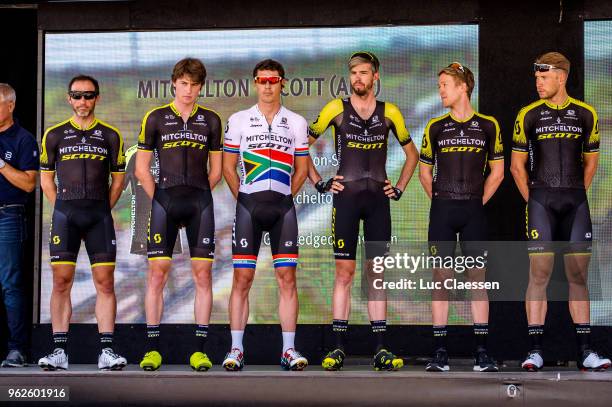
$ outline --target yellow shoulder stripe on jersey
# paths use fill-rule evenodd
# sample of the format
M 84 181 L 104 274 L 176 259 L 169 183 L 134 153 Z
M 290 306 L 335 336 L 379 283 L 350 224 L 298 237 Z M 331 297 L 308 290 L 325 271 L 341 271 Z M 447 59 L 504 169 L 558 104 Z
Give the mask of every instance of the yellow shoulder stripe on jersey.
M 500 127 L 498 121 L 492 116 L 486 115 L 476 112 L 475 111 L 475 115 L 481 117 L 494 123 L 495 129 L 495 138 L 494 153 L 499 154 L 503 153 L 503 143 L 502 143 Z
M 598 122 L 598 115 L 595 109 L 590 105 L 582 101 L 572 98 L 572 102 L 577 105 L 582 107 L 590 111 L 593 116 L 593 126 L 591 132 L 587 141 L 587 144 L 598 143 L 600 139 L 599 129 Z
M 126 160 L 124 152 L 124 145 L 123 138 L 119 130 L 115 127 L 101 120 L 98 120 L 100 124 L 111 129 L 112 130 L 116 132 L 119 138 L 119 148 L 117 160 L 117 164 L 119 165 L 123 164 L 127 161 Z
M 430 129 L 433 124 L 446 118 L 449 117 L 450 113 L 445 114 L 439 117 L 430 119 L 425 128 L 421 147 L 420 154 L 430 160 L 433 160 L 433 151 L 431 143 Z M 429 164 L 428 162 L 424 164 Z
M 527 140 L 525 131 L 524 127 L 524 123 L 525 115 L 530 111 L 536 107 L 544 103 L 544 100 L 539 100 L 522 108 L 519 112 L 516 119 L 514 129 L 513 138 L 513 142 L 518 144 L 525 145 L 527 144 Z
M 171 108 L 174 112 L 175 110 L 172 103 L 157 107 L 147 112 L 143 118 L 141 125 L 141 129 L 140 133 L 138 137 L 138 142 L 140 143 L 144 143 L 145 139 L 145 130 L 146 122 L 148 118 L 154 111 L 168 107 L 172 107 Z
M 324 106 L 317 118 L 309 127 L 311 134 L 317 137 L 324 133 L 329 126 L 332 120 L 336 117 L 343 112 L 343 103 L 342 99 L 334 99 Z
M 46 140 L 49 133 L 53 130 L 57 128 L 62 126 L 71 121 L 71 118 L 50 127 L 46 130 L 43 136 L 41 144 L 42 144 L 42 151 L 40 156 L 40 160 L 41 164 L 47 164 L 48 162 L 48 155 L 46 145 Z
M 385 118 L 390 119 L 394 126 L 396 135 L 399 142 L 402 146 L 406 144 L 410 141 L 410 136 L 409 132 L 406 127 L 405 121 L 401 112 L 397 106 L 389 102 L 385 102 L 384 113 Z

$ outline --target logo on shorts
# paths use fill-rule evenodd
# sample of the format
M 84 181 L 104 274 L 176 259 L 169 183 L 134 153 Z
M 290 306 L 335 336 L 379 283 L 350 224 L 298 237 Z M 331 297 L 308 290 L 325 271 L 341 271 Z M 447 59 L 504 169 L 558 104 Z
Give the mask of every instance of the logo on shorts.
M 242 248 L 244 248 L 248 247 L 248 242 L 246 238 L 244 238 L 240 240 L 240 244 Z
M 203 238 L 202 242 L 204 243 L 202 244 L 208 244 L 210 243 L 210 239 L 208 238 Z
M 291 241 L 286 241 L 284 245 L 286 246 L 284 247 L 291 247 L 293 246 L 293 242 Z
M 6 151 L 5 154 L 5 160 L 10 160 L 12 157 L 12 152 L 10 151 Z
M 116 240 L 112 240 L 111 243 L 112 245 L 116 245 Z
M 591 232 L 587 232 L 585 235 L 585 238 L 590 239 L 592 238 L 592 234 Z

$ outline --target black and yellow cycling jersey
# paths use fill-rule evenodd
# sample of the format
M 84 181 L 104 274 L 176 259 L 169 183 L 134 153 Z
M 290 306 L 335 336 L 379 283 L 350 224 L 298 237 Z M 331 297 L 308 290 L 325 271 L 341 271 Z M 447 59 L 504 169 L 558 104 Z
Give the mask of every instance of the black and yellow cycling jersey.
M 157 150 L 159 161 L 159 182 L 158 187 L 163 189 L 175 186 L 189 186 L 204 189 L 210 189 L 207 166 L 209 153 L 220 153 L 222 148 L 221 129 L 221 121 L 219 115 L 215 112 L 196 104 L 186 122 L 182 118 L 174 103 L 170 103 L 152 110 L 144 116 L 138 140 L 138 149 L 148 151 Z
M 528 171 L 530 188 L 571 188 L 584 189 L 584 179 L 583 154 L 596 154 L 599 150 L 599 142 L 598 119 L 595 109 L 584 102 L 568 97 L 564 105 L 554 105 L 547 101 L 540 100 L 525 107 L 520 111 L 516 119 L 513 140 L 513 151 L 522 153 L 529 154 Z
M 503 160 L 503 146 L 498 122 L 495 118 L 475 112 L 472 116 L 465 120 L 459 120 L 453 117 L 451 113 L 430 120 L 425 128 L 420 155 L 420 162 L 435 167 L 432 188 L 432 198 L 455 199 L 479 199 L 483 197 L 485 179 L 484 172 L 487 161 Z
M 328 127 L 332 126 L 336 153 L 339 161 L 339 168 L 337 174 L 344 177 L 344 182 L 368 179 L 384 183 L 387 178 L 385 167 L 386 163 L 389 131 L 393 131 L 400 145 L 404 146 L 412 141 L 401 113 L 397 106 L 387 102 L 377 101 L 375 110 L 368 119 L 361 118 L 350 103 L 350 99 L 336 99 L 328 103 L 321 111 L 317 119 L 309 126 L 309 135 L 317 139 Z
M 47 129 L 42 140 L 42 153 L 40 159 L 40 169 L 45 172 L 56 172 L 58 185 L 57 192 L 57 199 L 62 200 L 87 199 L 100 200 L 109 200 L 109 173 L 122 173 L 125 169 L 125 158 L 123 148 L 123 139 L 117 129 L 96 118 L 87 128 L 82 130 L 71 118 Z

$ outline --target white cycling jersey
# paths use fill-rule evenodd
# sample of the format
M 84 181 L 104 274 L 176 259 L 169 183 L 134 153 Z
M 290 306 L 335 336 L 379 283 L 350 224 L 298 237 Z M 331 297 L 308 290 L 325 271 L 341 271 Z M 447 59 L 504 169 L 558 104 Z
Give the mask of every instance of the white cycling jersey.
M 282 106 L 269 124 L 256 105 L 250 108 L 236 113 L 230 116 L 225 130 L 224 143 L 224 152 L 240 155 L 241 182 L 239 191 L 248 194 L 256 192 L 272 190 L 287 195 L 291 194 L 291 179 L 294 163 L 294 157 L 308 156 L 308 145 L 307 122 L 303 117 Z

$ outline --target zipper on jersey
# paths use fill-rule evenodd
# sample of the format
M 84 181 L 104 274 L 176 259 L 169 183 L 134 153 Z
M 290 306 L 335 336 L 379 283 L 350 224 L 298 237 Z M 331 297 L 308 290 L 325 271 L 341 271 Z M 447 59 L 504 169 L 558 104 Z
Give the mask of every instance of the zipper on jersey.
M 182 182 L 183 184 L 187 184 L 187 147 L 183 147 L 182 151 L 183 159 L 183 175 L 182 173 L 183 178 Z M 188 118 L 187 122 L 183 121 L 183 131 L 185 135 L 187 131 L 187 123 L 189 119 Z M 181 120 L 183 120 L 182 118 L 181 116 Z
M 83 175 L 82 184 L 81 184 L 84 188 L 83 195 L 84 195 L 82 199 L 86 199 L 88 198 L 86 193 L 87 187 L 87 170 L 86 159 L 82 159 L 82 166 L 83 170 L 82 173 Z M 86 131 L 81 129 L 81 133 L 82 139 L 85 139 L 86 135 Z
M 272 165 L 271 160 L 272 160 L 271 155 L 271 148 L 268 148 L 268 161 L 269 171 L 273 170 L 272 169 Z M 271 143 L 272 125 L 268 123 L 268 143 Z M 272 188 L 272 179 L 270 176 L 268 179 L 269 184 L 268 189 L 271 190 Z M 276 114 L 273 119 L 273 121 L 276 116 Z

